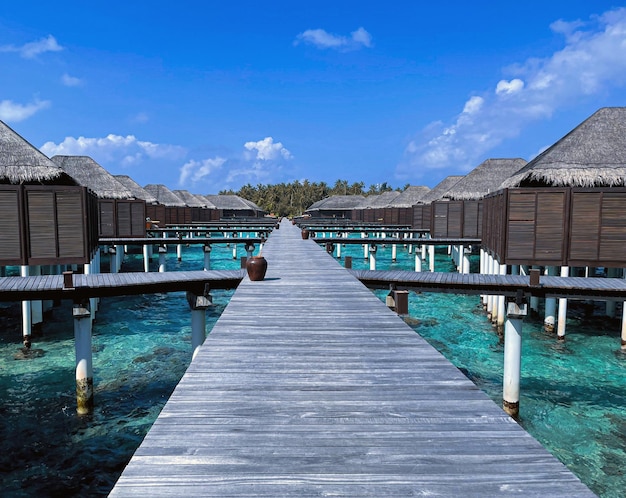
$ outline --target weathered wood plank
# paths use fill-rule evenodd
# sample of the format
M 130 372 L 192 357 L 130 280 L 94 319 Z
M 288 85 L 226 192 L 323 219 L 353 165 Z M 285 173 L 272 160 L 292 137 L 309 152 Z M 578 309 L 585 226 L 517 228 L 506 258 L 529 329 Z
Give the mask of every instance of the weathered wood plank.
M 269 264 L 266 279 L 258 283 L 244 279 L 111 493 L 112 497 L 141 496 L 360 496 L 407 496 L 433 494 L 473 496 L 494 496 L 509 492 L 540 496 L 594 496 L 575 477 L 442 356 L 312 240 L 302 240 L 298 228 L 284 222 L 269 238 L 263 252 Z M 407 278 L 406 272 L 392 272 L 398 278 Z M 451 278 L 428 274 L 429 279 Z

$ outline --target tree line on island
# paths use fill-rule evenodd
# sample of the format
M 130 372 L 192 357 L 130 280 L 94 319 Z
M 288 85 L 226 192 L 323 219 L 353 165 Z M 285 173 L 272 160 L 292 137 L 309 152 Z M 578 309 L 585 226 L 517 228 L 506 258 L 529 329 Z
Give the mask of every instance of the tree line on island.
M 330 196 L 339 195 L 360 195 L 364 196 L 375 195 L 394 190 L 402 191 L 409 187 L 409 183 L 402 188 L 393 188 L 386 182 L 371 185 L 366 190 L 364 182 L 355 182 L 351 184 L 345 180 L 337 180 L 332 187 L 324 182 L 310 182 L 306 180 L 301 182 L 297 180 L 290 183 L 282 183 L 274 185 L 269 185 L 258 184 L 254 186 L 246 184 L 237 191 L 229 190 L 222 190 L 218 194 L 234 194 L 253 202 L 269 213 L 281 217 L 299 216 L 310 206 L 314 203 Z

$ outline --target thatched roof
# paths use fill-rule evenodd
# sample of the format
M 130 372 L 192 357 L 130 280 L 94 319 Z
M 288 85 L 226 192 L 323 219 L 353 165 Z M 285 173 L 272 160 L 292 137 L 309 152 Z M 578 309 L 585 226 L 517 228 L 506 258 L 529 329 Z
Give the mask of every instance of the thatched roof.
M 198 198 L 205 208 L 216 209 L 216 207 L 205 195 L 199 194 L 192 194 L 197 198 Z
M 475 168 L 465 176 L 463 177 L 444 194 L 443 197 L 454 200 L 476 200 L 485 197 L 486 195 L 499 189 L 502 182 L 509 178 L 525 166 L 527 162 L 523 159 L 519 158 L 513 159 L 488 159 Z
M 358 195 L 334 195 L 316 202 L 306 209 L 307 212 L 324 210 L 329 211 L 351 210 L 357 208 L 364 201 L 365 197 Z
M 375 208 L 382 208 L 386 207 L 396 199 L 400 195 L 400 191 L 387 191 L 377 195 L 370 195 L 365 197 L 363 203 L 358 207 L 362 209 Z
M 457 175 L 452 175 L 445 178 L 425 195 L 421 200 L 420 203 L 427 204 L 437 200 L 440 200 L 444 194 L 450 190 L 455 184 L 463 178 L 463 176 Z
M 148 203 L 152 204 L 157 203 L 157 199 L 153 195 L 147 191 L 137 183 L 130 177 L 126 175 L 114 175 L 115 178 L 123 185 L 130 190 L 132 194 L 135 198 L 144 200 L 147 204 Z
M 149 184 L 145 186 L 144 185 L 144 189 L 154 196 L 157 200 L 158 203 L 169 207 L 186 207 L 186 204 L 167 187 L 161 184 Z
M 242 198 L 236 195 L 230 195 L 223 194 L 219 195 L 204 195 L 217 209 L 226 210 L 251 210 L 259 212 L 263 212 L 264 210 L 251 201 Z
M 501 188 L 538 185 L 583 187 L 604 186 L 626 186 L 626 107 L 613 107 L 600 109 L 578 126 L 530 162 L 515 175 L 502 183 Z
M 173 193 L 177 196 L 189 207 L 206 207 L 206 201 L 204 202 L 200 201 L 197 197 L 186 190 L 173 190 Z
M 421 200 L 430 190 L 430 188 L 425 186 L 410 186 L 402 192 L 390 203 L 388 207 L 395 207 L 402 208 L 411 207 L 416 204 L 422 201 Z
M 133 199 L 131 191 L 122 184 L 94 160 L 87 156 L 67 156 L 57 155 L 50 159 L 62 169 L 80 185 L 88 188 L 94 192 L 98 198 L 105 199 Z
M 70 180 L 67 174 L 45 155 L 19 135 L 6 124 L 0 121 L 0 182 L 13 184 L 32 183 L 52 183 L 56 181 L 75 184 L 75 182 Z

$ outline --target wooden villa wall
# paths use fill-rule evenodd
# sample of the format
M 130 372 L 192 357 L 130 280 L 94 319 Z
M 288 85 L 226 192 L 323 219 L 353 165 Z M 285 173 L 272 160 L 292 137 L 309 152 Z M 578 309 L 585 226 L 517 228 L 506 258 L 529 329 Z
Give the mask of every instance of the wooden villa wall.
M 166 221 L 166 206 L 159 204 L 146 204 L 146 217 L 148 217 L 154 222 L 160 225 L 164 225 Z
M 145 201 L 141 200 L 125 200 L 99 199 L 98 203 L 99 213 L 99 235 L 104 238 L 145 237 L 146 231 L 146 218 L 147 214 Z
M 165 221 L 166 225 L 186 225 L 192 223 L 191 208 L 189 207 L 183 207 L 165 206 Z
M 593 188 L 589 189 L 575 188 L 520 188 L 501 191 L 485 198 L 483 222 L 483 246 L 492 251 L 502 264 L 528 264 L 562 266 L 585 266 L 622 267 L 626 265 L 626 188 Z
M 0 266 L 24 265 L 84 264 L 90 262 L 98 246 L 96 229 L 98 221 L 95 197 L 85 187 L 69 186 L 21 186 L 3 185 L 0 189 L 0 236 L 2 240 L 0 247 Z
M 418 204 L 413 206 L 413 217 L 412 228 L 422 230 L 430 230 L 431 226 L 431 204 Z
M 460 238 L 463 234 L 463 201 L 436 201 L 431 204 L 432 208 L 431 222 L 430 229 L 431 237 L 436 238 Z
M 219 210 L 212 208 L 197 207 L 193 207 L 191 210 L 191 216 L 192 222 L 205 222 L 219 220 Z

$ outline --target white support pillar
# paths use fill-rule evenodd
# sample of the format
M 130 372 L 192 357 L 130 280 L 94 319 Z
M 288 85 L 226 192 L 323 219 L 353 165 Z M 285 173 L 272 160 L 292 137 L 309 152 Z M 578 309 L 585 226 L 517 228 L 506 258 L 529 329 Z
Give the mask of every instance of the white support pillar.
M 487 297 L 486 309 L 488 318 L 490 321 L 493 312 L 494 298 L 495 296 L 490 294 Z M 494 274 L 494 266 L 495 260 L 492 254 L 490 252 L 487 257 L 487 274 L 492 275 Z
M 237 245 L 235 241 L 232 246 L 232 259 L 235 260 L 237 259 Z
M 621 350 L 626 353 L 626 302 L 622 302 L 622 317 L 621 340 Z M 623 274 L 623 278 L 625 278 L 626 280 L 626 269 Z
M 556 298 L 545 298 L 545 306 L 544 329 L 548 332 L 554 332 L 556 320 L 555 321 L 556 309 Z M 545 269 L 545 274 L 549 276 L 556 276 L 556 267 L 550 266 Z
M 148 244 L 144 244 L 142 250 L 143 248 L 143 262 L 144 272 L 149 272 L 150 254 L 150 250 L 151 246 Z
M 480 273 L 483 274 L 488 274 L 487 267 L 487 254 L 484 248 L 482 246 L 480 249 L 479 263 Z M 481 297 L 481 302 L 484 308 L 486 308 L 487 302 L 487 294 L 483 294 Z
M 91 314 L 86 305 L 75 304 L 73 308 L 76 366 L 75 372 L 76 380 L 77 412 L 81 415 L 87 414 L 92 412 L 94 403 L 93 396 L 93 370 L 92 347 L 92 325 L 90 320 Z
M 616 301 L 606 301 L 605 304 L 606 308 L 605 313 L 607 317 L 612 318 L 616 318 Z M 620 269 L 616 268 L 607 268 L 607 278 L 619 278 Z
M 110 265 L 109 271 L 113 274 L 118 273 L 117 254 L 117 250 L 115 246 L 110 246 L 108 250 L 109 258 L 109 267 Z
M 396 262 L 397 260 L 397 244 L 392 244 L 392 262 Z
M 31 347 L 32 327 L 32 316 L 31 301 L 21 301 L 22 313 L 22 331 L 23 341 L 24 347 L 28 349 Z M 23 264 L 20 268 L 20 273 L 22 277 L 27 277 L 30 275 L 30 271 L 29 266 Z
M 203 267 L 204 271 L 209 271 L 210 269 L 210 257 L 211 251 L 212 249 L 210 244 L 205 244 L 203 247 L 204 259 L 204 263 Z
M 538 313 L 539 309 L 539 298 L 535 296 L 531 296 L 530 303 L 530 308 L 532 313 Z M 539 266 L 534 265 L 529 269 L 534 270 L 539 270 Z
M 369 256 L 370 270 L 376 270 L 376 257 L 377 247 L 374 243 L 369 248 Z
M 369 244 L 363 244 L 363 256 L 365 260 L 368 260 L 369 256 Z
M 208 292 L 203 295 L 196 295 L 191 292 L 187 292 L 186 297 L 191 310 L 192 348 L 192 359 L 196 357 L 197 352 L 204 342 L 206 337 L 206 309 L 212 305 L 212 299 Z
M 469 246 L 466 250 L 465 248 L 461 251 L 462 265 L 462 273 L 465 274 L 470 274 L 470 261 L 469 256 L 471 251 Z
M 31 323 L 33 327 L 42 326 L 43 322 L 43 303 L 40 299 L 35 301 L 31 301 Z M 30 266 L 30 276 L 38 276 L 42 275 L 42 269 L 40 265 Z
M 95 307 L 96 309 L 95 302 L 96 298 L 91 297 L 93 298 L 89 298 L 89 308 L 91 320 L 93 322 L 95 318 Z M 84 274 L 86 275 L 90 274 L 95 273 L 91 263 L 84 265 Z
M 429 270 L 432 272 L 436 271 L 435 270 L 435 246 L 431 244 L 428 248 L 429 256 L 428 254 L 429 262 Z
M 182 261 L 182 244 L 180 241 L 176 246 L 177 255 L 177 259 L 179 262 Z
M 496 321 L 497 331 L 500 335 L 504 330 L 504 325 L 506 317 L 505 301 L 505 297 L 501 294 L 497 299 L 497 319 Z M 505 264 L 499 266 L 499 275 L 507 275 L 507 265 Z
M 557 337 L 560 341 L 565 339 L 566 327 L 567 303 L 567 298 L 559 298 L 558 314 L 557 333 Z M 569 266 L 561 266 L 561 277 L 569 277 Z
M 522 330 L 523 317 L 526 313 L 526 309 L 525 305 L 520 306 L 513 302 L 507 303 L 507 318 L 504 329 L 504 359 L 503 382 L 503 408 L 506 413 L 513 417 L 517 417 L 519 412 L 521 366 Z
M 159 246 L 158 250 L 159 256 L 159 272 L 165 272 L 166 270 L 166 258 L 167 248 L 164 246 Z
M 337 250 L 337 258 L 340 259 L 341 259 L 342 253 L 342 244 L 340 242 L 336 244 Z
M 120 271 L 122 266 L 124 257 L 124 253 L 123 246 L 116 245 L 116 250 L 116 272 Z
M 415 251 L 415 272 L 421 272 L 422 270 L 422 260 L 420 251 Z

